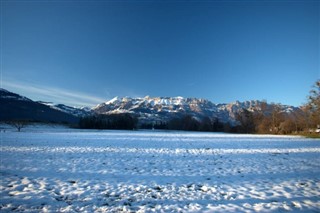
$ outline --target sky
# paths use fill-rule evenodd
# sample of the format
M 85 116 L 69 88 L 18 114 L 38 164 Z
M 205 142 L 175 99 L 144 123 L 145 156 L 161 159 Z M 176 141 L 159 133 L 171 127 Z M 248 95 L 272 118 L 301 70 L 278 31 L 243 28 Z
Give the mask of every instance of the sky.
M 117 96 L 143 97 L 148 95 L 152 97 L 172 97 L 176 96 L 204 98 L 216 103 L 228 103 L 236 101 L 257 100 L 300 106 L 307 101 L 307 96 L 312 86 L 320 76 L 320 1 L 305 0 L 257 1 L 250 0 L 246 1 L 186 1 L 182 0 L 170 1 L 80 0 L 48 0 L 44 1 L 38 0 L 1 0 L 1 87 L 32 99 L 77 106 L 93 106 Z

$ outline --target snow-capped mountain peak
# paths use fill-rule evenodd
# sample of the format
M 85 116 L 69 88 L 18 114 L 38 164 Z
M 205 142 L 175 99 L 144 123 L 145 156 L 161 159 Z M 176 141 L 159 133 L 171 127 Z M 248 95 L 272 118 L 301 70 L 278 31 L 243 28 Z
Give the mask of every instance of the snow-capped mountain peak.
M 106 114 L 129 113 L 136 115 L 141 122 L 148 122 L 167 121 L 173 118 L 189 114 L 199 119 L 206 117 L 213 119 L 218 119 L 223 122 L 227 122 L 234 123 L 236 114 L 243 109 L 246 109 L 253 112 L 257 111 L 261 111 L 264 106 L 267 110 L 271 110 L 271 105 L 262 106 L 266 103 L 257 100 L 241 102 L 237 101 L 233 103 L 225 104 L 215 104 L 207 99 L 189 98 L 184 98 L 180 96 L 176 97 L 154 97 L 146 96 L 143 98 L 131 98 L 127 97 L 123 98 L 116 97 L 104 103 L 100 104 L 93 108 L 93 111 L 98 114 Z M 289 113 L 298 108 L 296 108 L 289 106 L 281 105 L 281 110 L 284 112 Z
M 120 98 L 117 96 L 112 99 L 104 103 L 107 104 L 115 104 L 123 99 L 121 98 Z

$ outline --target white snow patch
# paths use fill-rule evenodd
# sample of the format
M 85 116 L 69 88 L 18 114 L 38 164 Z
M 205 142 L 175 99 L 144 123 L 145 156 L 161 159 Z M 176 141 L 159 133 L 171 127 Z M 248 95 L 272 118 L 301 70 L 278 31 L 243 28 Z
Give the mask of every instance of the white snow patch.
M 104 103 L 107 105 L 110 104 L 114 104 L 120 101 L 121 99 L 117 96 L 112 99 Z
M 0 212 L 24 211 L 29 212 L 190 212 L 278 212 L 286 211 L 303 212 L 320 212 L 320 140 L 313 140 L 300 137 L 257 135 L 241 135 L 154 131 L 116 131 L 74 130 L 61 127 L 38 128 L 31 126 L 21 132 L 11 131 L 1 132 L 0 197 Z

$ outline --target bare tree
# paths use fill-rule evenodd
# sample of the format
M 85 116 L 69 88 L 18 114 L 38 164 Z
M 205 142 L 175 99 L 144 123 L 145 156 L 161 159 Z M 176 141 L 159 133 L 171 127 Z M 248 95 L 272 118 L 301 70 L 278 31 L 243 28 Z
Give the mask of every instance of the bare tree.
M 24 129 L 28 124 L 29 126 L 29 122 L 25 120 L 11 120 L 13 121 L 8 121 L 5 123 L 17 129 L 18 131 L 19 133 L 23 127 Z
M 307 104 L 307 108 L 309 111 L 310 115 L 310 119 L 312 128 L 316 128 L 319 124 L 320 126 L 320 80 L 317 80 L 312 89 L 310 92 L 310 94 L 308 97 L 309 101 Z
M 261 109 L 256 112 L 255 112 L 253 116 L 255 128 L 255 132 L 260 133 L 269 133 L 270 131 L 270 120 L 266 113 L 268 110 L 268 105 L 266 100 L 263 100 L 263 101 L 259 103 L 258 107 Z
M 239 131 L 245 133 L 254 133 L 255 131 L 254 117 L 253 112 L 250 111 L 246 109 L 242 109 L 237 113 L 236 114 L 236 119 L 240 124 L 239 128 L 240 127 Z
M 281 105 L 279 104 L 273 104 L 272 108 L 271 117 L 271 129 L 272 133 L 278 134 L 280 131 L 281 130 L 280 127 L 281 122 L 284 121 L 283 114 L 282 115 Z

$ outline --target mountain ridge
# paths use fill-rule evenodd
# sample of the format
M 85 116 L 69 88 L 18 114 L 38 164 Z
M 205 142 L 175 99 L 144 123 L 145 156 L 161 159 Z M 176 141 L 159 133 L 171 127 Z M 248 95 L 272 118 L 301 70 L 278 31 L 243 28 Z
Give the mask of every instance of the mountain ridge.
M 82 117 L 103 114 L 117 114 L 128 113 L 138 118 L 140 124 L 146 124 L 161 122 L 167 122 L 175 118 L 180 118 L 186 115 L 190 115 L 199 120 L 207 117 L 213 120 L 218 120 L 224 123 L 236 124 L 236 114 L 245 109 L 252 112 L 256 112 L 271 113 L 273 104 L 269 104 L 263 101 L 256 100 L 244 101 L 237 101 L 230 103 L 213 103 L 212 101 L 202 98 L 185 98 L 180 96 L 174 97 L 154 97 L 146 96 L 142 98 L 122 97 L 117 96 L 111 99 L 99 104 L 91 108 L 86 107 L 82 108 L 71 107 L 63 104 L 54 104 L 50 102 L 35 101 L 4 89 L 0 89 L 0 101 L 1 105 L 0 110 L 1 113 L 0 120 L 11 119 L 27 119 L 45 121 L 70 122 L 74 123 Z M 301 109 L 297 107 L 286 105 L 279 105 L 281 111 L 288 116 L 293 112 Z
M 129 113 L 138 117 L 140 121 L 149 123 L 152 122 L 168 121 L 175 117 L 180 117 L 186 114 L 192 115 L 194 118 L 200 119 L 207 117 L 221 121 L 221 122 L 235 124 L 236 122 L 235 116 L 241 110 L 245 109 L 254 112 L 265 110 L 268 114 L 274 104 L 269 104 L 263 101 L 255 100 L 241 102 L 237 101 L 230 103 L 216 104 L 209 100 L 201 98 L 184 98 L 180 96 L 174 97 L 153 97 L 147 96 L 143 98 L 120 97 L 116 97 L 94 107 L 91 109 L 97 114 L 110 114 Z M 279 105 L 282 112 L 287 114 L 300 109 L 297 107 L 286 105 Z
M 1 88 L 0 91 L 0 121 L 1 121 L 24 120 L 38 122 L 70 123 L 74 124 L 79 122 L 79 118 L 69 113 L 63 112 L 46 105 L 39 102 L 34 101 L 28 98 Z

